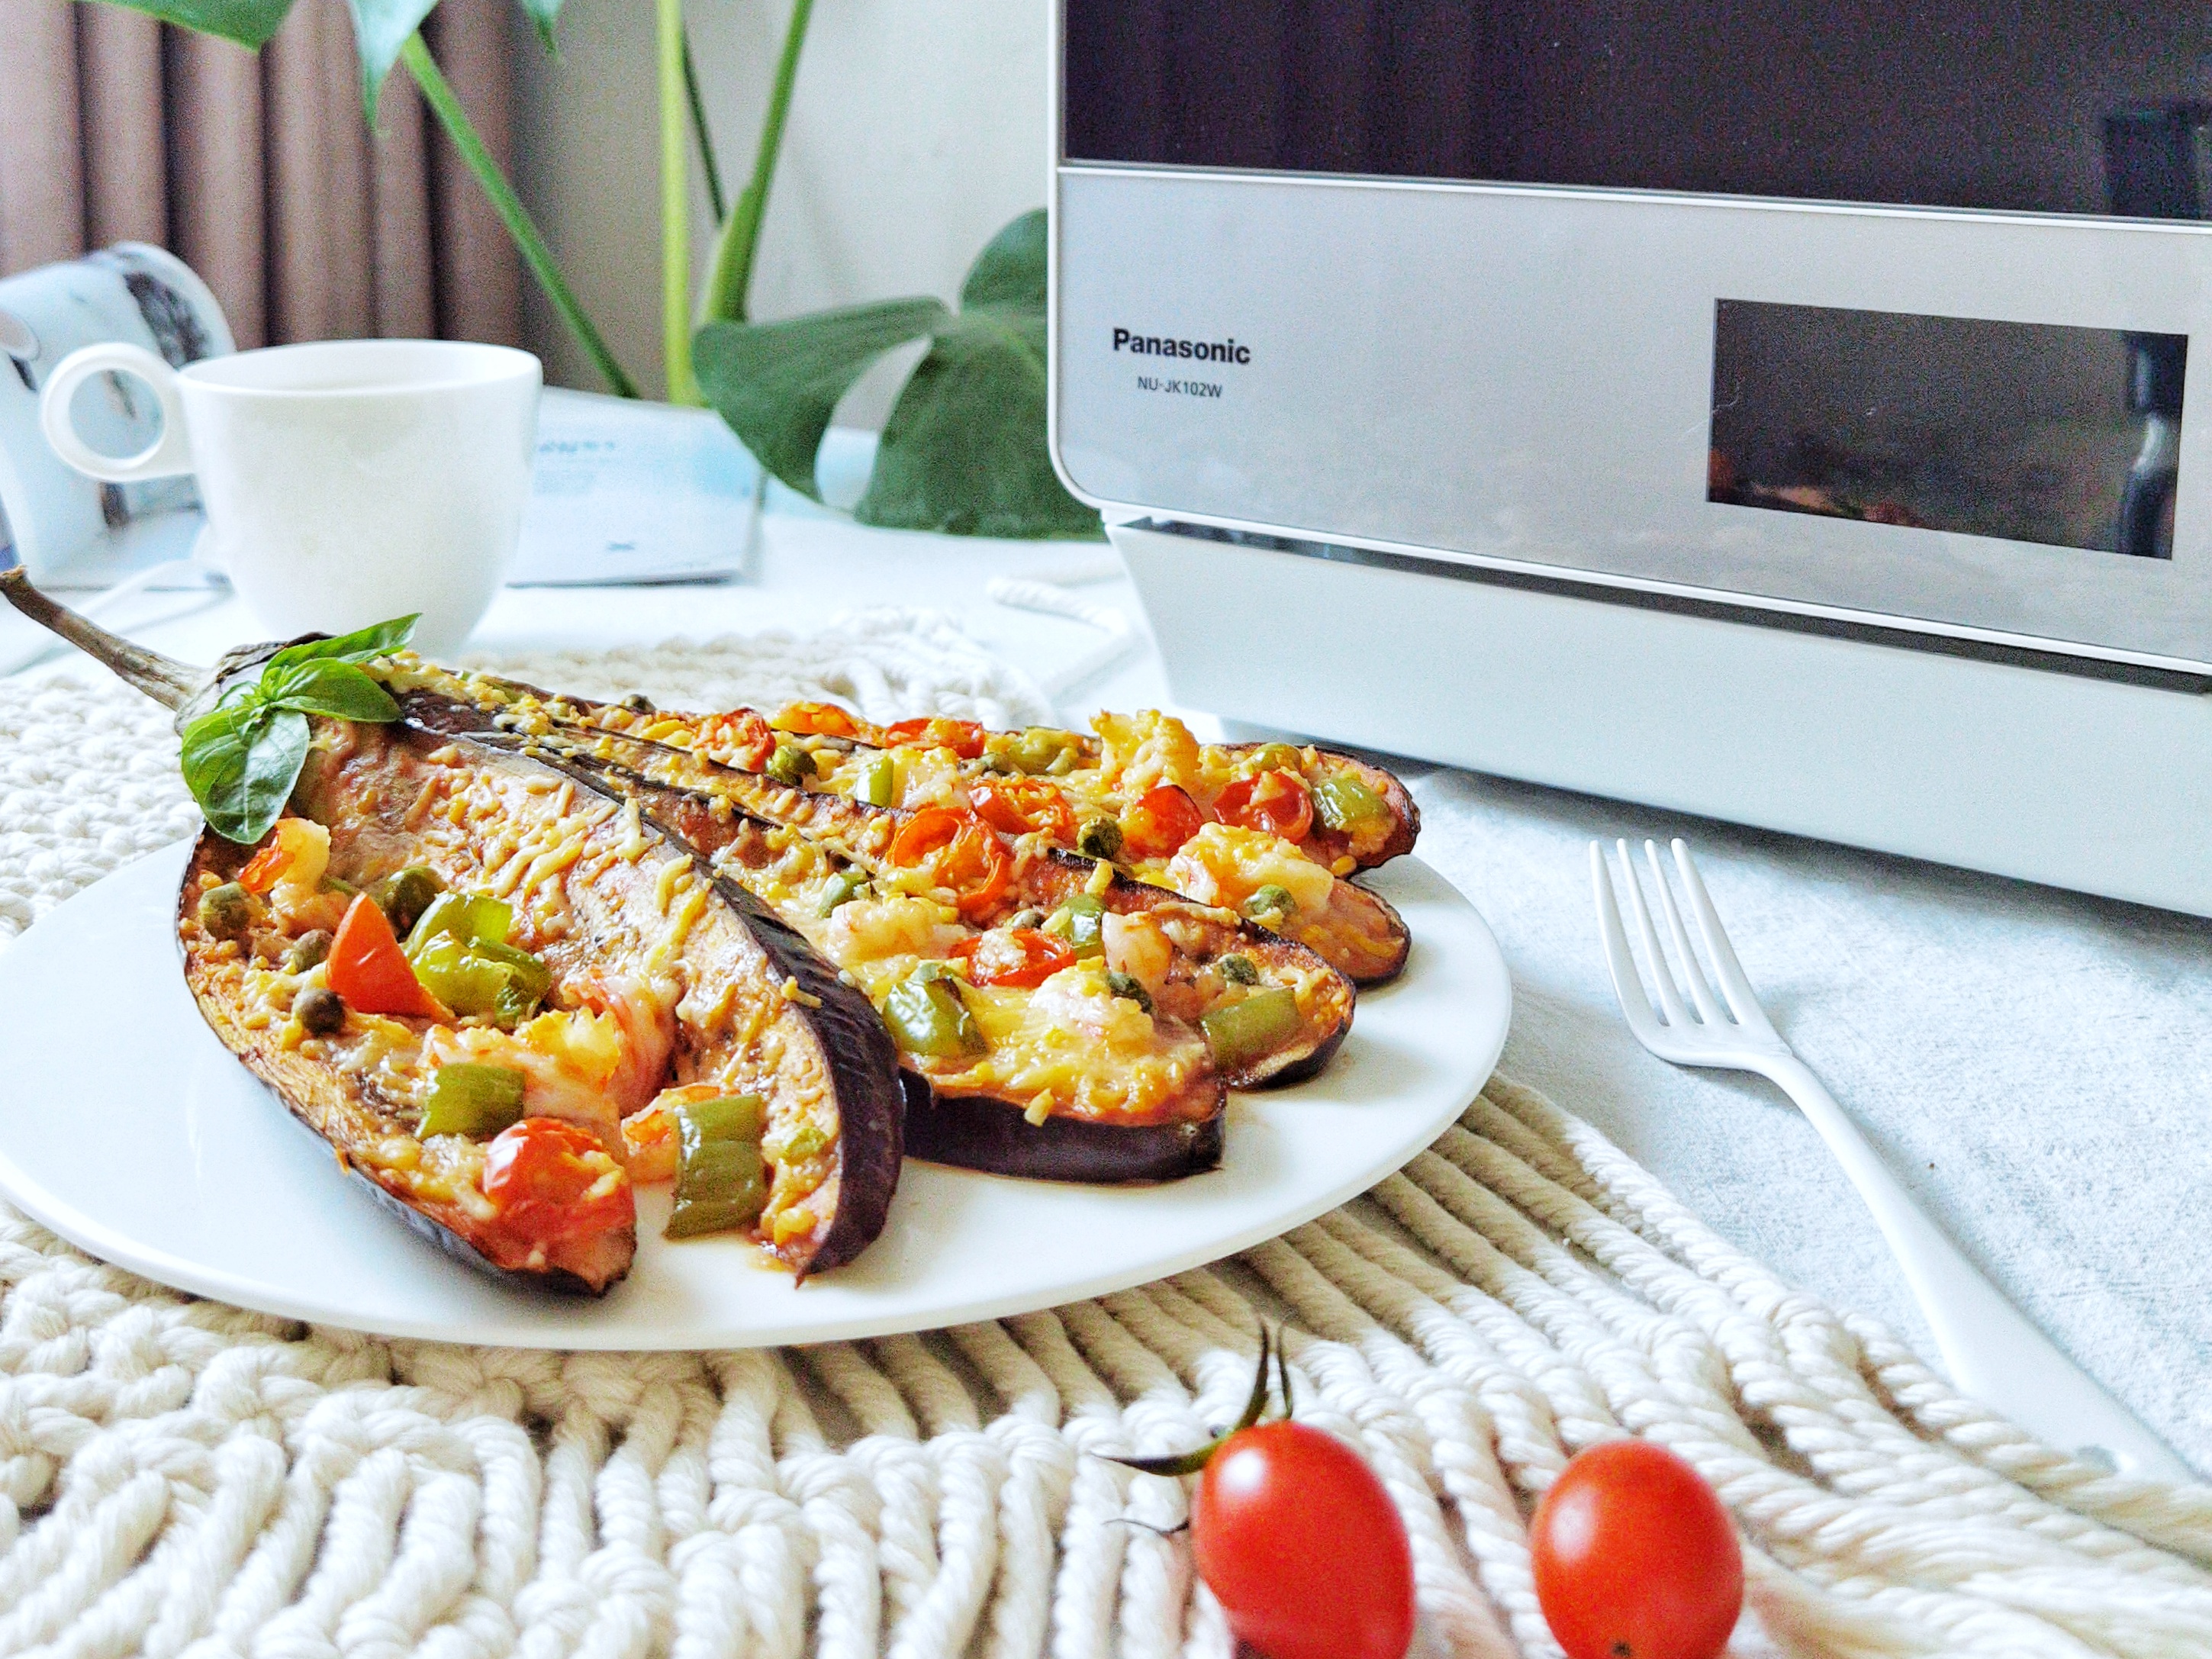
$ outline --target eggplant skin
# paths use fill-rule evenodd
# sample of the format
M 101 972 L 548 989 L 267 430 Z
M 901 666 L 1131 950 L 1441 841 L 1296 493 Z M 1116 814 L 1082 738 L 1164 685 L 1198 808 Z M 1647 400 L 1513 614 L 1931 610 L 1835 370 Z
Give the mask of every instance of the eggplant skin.
M 533 1291 L 598 1297 L 628 1273 L 635 1249 L 635 1228 L 601 1236 L 605 1260 L 586 1273 L 550 1264 L 537 1269 L 502 1266 L 470 1241 L 467 1217 L 442 1206 L 428 1206 L 380 1182 L 370 1170 L 349 1160 L 324 1129 L 340 1109 L 361 1104 L 357 1085 L 316 1061 L 257 1041 L 216 988 L 192 942 L 199 934 L 192 924 L 203 872 L 233 880 L 252 849 L 239 848 L 204 828 L 187 866 L 179 897 L 178 935 L 187 986 L 211 1031 L 255 1079 L 270 1091 L 302 1128 L 335 1152 L 339 1167 L 383 1206 L 439 1249 L 477 1271 Z
M 1032 1125 L 1016 1105 L 990 1097 L 940 1094 L 916 1073 L 904 1070 L 900 1076 L 906 1097 L 905 1146 L 915 1158 L 1002 1176 L 1097 1185 L 1176 1181 L 1218 1168 L 1223 1154 L 1225 1113 L 1218 1110 L 1204 1119 L 1139 1125 L 1054 1116 Z

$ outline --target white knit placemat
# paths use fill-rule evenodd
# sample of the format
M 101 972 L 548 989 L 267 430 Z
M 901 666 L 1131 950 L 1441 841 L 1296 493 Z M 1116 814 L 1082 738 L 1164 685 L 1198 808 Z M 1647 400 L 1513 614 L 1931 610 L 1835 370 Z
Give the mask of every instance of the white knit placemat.
M 2119 1480 L 2039 1445 L 1963 1400 L 1879 1328 L 1800 1295 L 1720 1240 L 1591 1127 L 1533 1092 L 1498 1079 L 1435 1146 L 1361 1200 L 1232 1261 L 1096 1302 L 939 1333 L 806 1349 L 714 1354 L 574 1355 L 382 1340 L 246 1313 L 177 1294 L 90 1260 L 0 1206 L 0 1654 L 268 1656 L 1227 1656 L 1225 1626 L 1189 1570 L 1186 1542 L 1148 1531 L 1182 1518 L 1180 1485 L 1131 1474 L 1096 1454 L 1182 1449 L 1235 1414 L 1261 1317 L 1284 1318 L 1303 1417 L 1356 1441 L 1395 1493 L 1413 1538 L 1429 1652 L 1555 1655 L 1531 1591 L 1524 1517 L 1571 1451 L 1626 1431 L 1668 1443 L 1711 1479 L 1743 1530 L 1753 1611 L 1741 1640 L 1808 1655 L 2175 1656 L 2212 1651 L 2212 1491 Z M 72 890 L 191 828 L 164 714 L 107 684 L 0 684 L 0 933 L 13 933 Z M 807 640 L 780 636 L 499 665 L 560 686 L 708 702 L 842 694 L 877 717 L 932 711 L 1038 720 L 1043 699 L 939 618 L 877 612 Z

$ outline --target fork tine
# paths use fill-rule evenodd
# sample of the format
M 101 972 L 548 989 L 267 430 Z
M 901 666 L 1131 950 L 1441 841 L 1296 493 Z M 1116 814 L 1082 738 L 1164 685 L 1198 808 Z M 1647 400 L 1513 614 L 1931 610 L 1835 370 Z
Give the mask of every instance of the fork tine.
M 1642 982 L 1628 941 L 1600 842 L 1593 840 L 1589 849 L 1596 909 L 1610 975 L 1623 1016 L 1638 1040 L 1650 1046 L 1660 1038 L 1662 1030 Z
M 1627 842 L 1625 838 L 1616 841 L 1617 862 L 1628 894 L 1638 935 L 1651 970 L 1651 989 L 1656 993 L 1667 1024 L 1679 1028 L 1691 1022 L 1690 1010 L 1684 1003 L 1656 932 L 1648 904 L 1637 878 Z
M 1702 1019 L 1710 1025 L 1726 1024 L 1726 1015 L 1709 987 L 1684 926 L 1655 842 L 1647 838 L 1643 848 L 1659 897 L 1668 933 L 1682 968 L 1682 980 Z
M 1731 946 L 1686 842 L 1678 837 L 1672 842 L 1674 855 L 1688 895 L 1699 933 L 1712 962 L 1723 991 L 1739 1024 L 1771 1033 L 1772 1029 Z

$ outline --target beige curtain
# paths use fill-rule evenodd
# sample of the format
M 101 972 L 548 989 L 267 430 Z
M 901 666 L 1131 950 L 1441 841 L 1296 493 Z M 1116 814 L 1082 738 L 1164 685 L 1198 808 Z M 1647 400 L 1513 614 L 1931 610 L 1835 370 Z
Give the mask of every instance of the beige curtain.
M 510 240 L 403 69 L 386 82 L 374 135 L 362 121 L 357 60 L 344 0 L 301 0 L 261 55 L 159 24 L 139 12 L 74 0 L 0 0 L 0 275 L 127 239 L 163 244 L 200 272 L 221 300 L 240 347 L 325 337 L 434 337 L 519 343 L 520 268 Z M 508 0 L 444 0 L 424 32 L 434 53 L 492 151 L 506 164 L 511 148 Z

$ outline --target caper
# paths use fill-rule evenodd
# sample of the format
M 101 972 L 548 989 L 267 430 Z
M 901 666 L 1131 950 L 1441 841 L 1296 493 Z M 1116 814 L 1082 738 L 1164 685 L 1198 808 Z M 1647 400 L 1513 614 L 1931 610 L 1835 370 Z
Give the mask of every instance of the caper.
M 287 971 L 301 975 L 327 959 L 332 941 L 331 933 L 316 928 L 302 935 L 292 944 L 284 962 Z
M 1112 819 L 1095 818 L 1084 823 L 1079 830 L 1077 839 L 1077 850 L 1086 856 L 1100 860 L 1111 860 L 1119 855 L 1123 847 L 1124 837 L 1120 824 Z
M 825 889 L 817 906 L 817 915 L 827 917 L 845 903 L 866 894 L 868 888 L 868 879 L 865 873 L 856 869 L 848 869 L 837 874 Z
M 1257 968 L 1250 957 L 1241 954 L 1231 954 L 1218 958 L 1215 965 L 1225 979 L 1239 984 L 1252 985 L 1259 982 L 1260 975 Z
M 396 937 L 404 939 L 443 890 L 443 883 L 427 867 L 417 866 L 402 869 L 373 883 L 369 890 L 373 901 L 384 911 Z
M 252 896 L 244 886 L 234 882 L 223 884 L 205 892 L 199 902 L 197 916 L 200 924 L 209 933 L 222 939 L 239 939 L 246 933 L 252 925 L 256 906 Z
M 622 698 L 622 706 L 630 711 L 641 714 L 649 714 L 656 712 L 656 706 L 651 699 L 641 692 L 633 692 Z
M 1037 929 L 1042 927 L 1047 919 L 1045 912 L 1039 908 L 1029 908 L 1016 912 L 1004 925 L 1010 929 Z
M 345 1003 L 337 994 L 323 987 L 309 987 L 302 989 L 295 1000 L 292 1009 L 293 1017 L 309 1035 L 320 1036 L 333 1035 L 342 1030 L 346 1018 Z
M 1296 902 L 1286 889 L 1276 884 L 1266 884 L 1255 890 L 1248 898 L 1242 908 L 1245 917 L 1271 924 L 1278 922 L 1294 910 Z
M 798 787 L 805 778 L 817 774 L 818 767 L 811 753 L 793 744 L 779 743 L 764 768 L 768 775 L 790 787 Z
M 1114 996 L 1134 1001 L 1148 1014 L 1153 1012 L 1153 1000 L 1140 982 L 1133 975 L 1119 971 L 1109 971 L 1107 976 L 1107 987 Z

